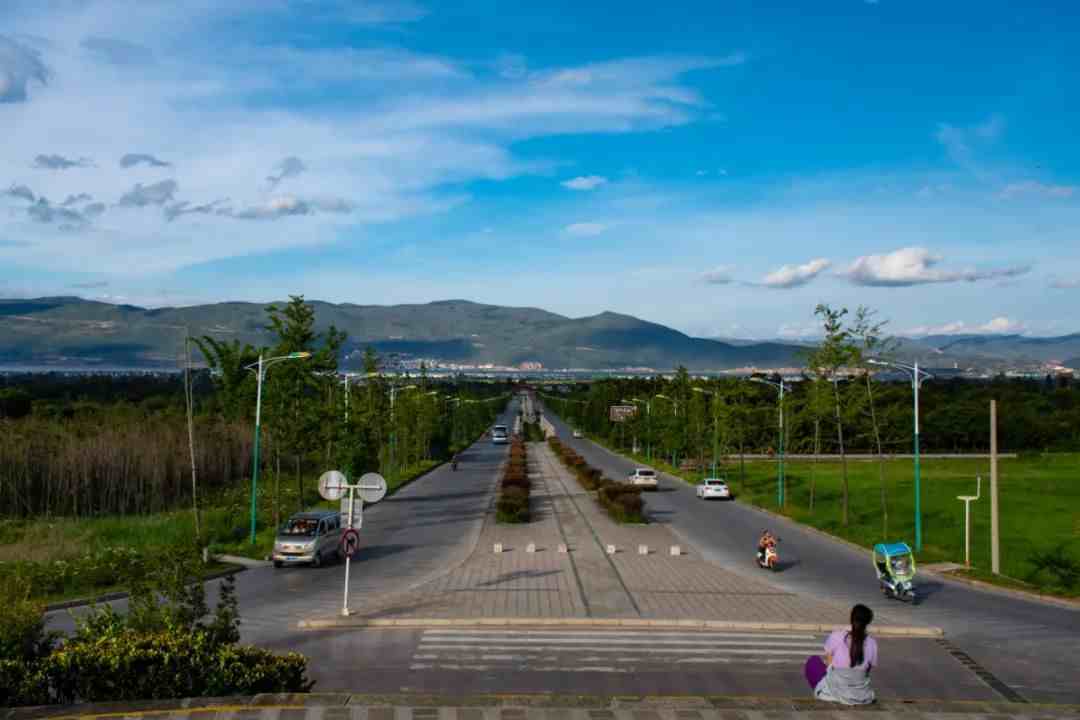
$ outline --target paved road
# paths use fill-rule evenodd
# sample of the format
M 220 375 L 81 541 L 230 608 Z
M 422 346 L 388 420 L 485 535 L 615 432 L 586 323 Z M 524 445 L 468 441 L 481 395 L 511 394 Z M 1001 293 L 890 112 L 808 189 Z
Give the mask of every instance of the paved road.
M 951 643 L 1023 697 L 1035 702 L 1080 702 L 1080 612 L 924 578 L 918 588 L 926 599 L 916 608 L 889 602 L 889 611 L 944 628 Z M 697 499 L 693 488 L 678 479 L 663 477 L 660 491 L 646 496 L 651 520 L 665 523 L 718 564 L 731 569 L 761 576 L 752 559 L 761 530 L 768 526 L 780 535 L 781 572 L 768 576 L 771 581 L 785 589 L 849 603 L 863 602 L 873 607 L 884 607 L 867 554 L 801 528 L 797 524 L 779 520 L 741 503 L 707 503 Z M 593 465 L 613 477 L 625 476 L 636 464 L 585 439 L 573 439 L 566 423 L 547 411 L 562 440 L 570 444 Z
M 361 555 L 351 563 L 350 608 L 362 608 L 366 598 L 392 590 L 402 590 L 422 582 L 465 559 L 477 537 L 494 490 L 497 470 L 507 455 L 507 446 L 480 440 L 462 454 L 457 472 L 444 465 L 365 510 Z M 242 642 L 285 647 L 301 643 L 303 634 L 296 626 L 300 618 L 341 612 L 344 573 L 340 564 L 330 564 L 321 568 L 299 567 L 249 569 L 237 575 L 237 595 L 242 622 Z M 74 625 L 67 611 L 50 613 L 50 628 L 69 632 Z M 500 416 L 508 425 L 518 411 L 516 401 Z M 211 583 L 211 603 L 217 584 Z M 123 601 L 113 604 L 119 609 L 126 607 Z

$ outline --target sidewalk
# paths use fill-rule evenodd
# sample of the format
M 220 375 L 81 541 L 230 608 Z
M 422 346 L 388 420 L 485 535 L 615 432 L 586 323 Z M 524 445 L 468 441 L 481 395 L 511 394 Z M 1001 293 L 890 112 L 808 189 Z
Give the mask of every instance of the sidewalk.
M 488 509 L 478 546 L 468 559 L 439 578 L 406 592 L 379 596 L 355 608 L 351 617 L 325 616 L 303 620 L 300 627 L 315 628 L 385 625 L 459 624 L 520 624 L 524 621 L 640 625 L 675 624 L 759 628 L 829 628 L 846 624 L 848 608 L 775 588 L 763 573 L 760 579 L 737 574 L 707 562 L 694 547 L 681 546 L 679 555 L 671 555 L 672 547 L 682 545 L 665 525 L 621 525 L 611 520 L 590 494 L 584 490 L 545 443 L 530 443 L 528 451 L 530 476 L 533 482 L 533 522 L 521 525 L 496 524 L 493 505 Z M 912 628 L 884 613 L 874 627 L 880 634 L 941 635 L 930 628 Z M 648 554 L 639 554 L 641 545 L 647 546 Z M 494 552 L 495 544 L 502 544 L 502 552 Z M 569 552 L 559 552 L 560 543 Z M 526 551 L 532 543 L 536 552 Z
M 1080 718 L 1080 706 L 1031 705 L 983 702 L 883 702 L 870 706 L 853 708 L 823 703 L 807 698 L 779 700 L 748 697 L 626 697 L 544 695 L 526 696 L 476 696 L 461 698 L 415 695 L 367 695 L 316 693 L 305 695 L 262 695 L 234 698 L 177 700 L 0 710 L 0 720 L 28 720 L 32 718 L 66 718 L 111 717 L 199 720 L 611 720 L 831 720 L 838 717 L 870 716 L 882 720 L 973 720 L 990 717 L 1003 720 Z

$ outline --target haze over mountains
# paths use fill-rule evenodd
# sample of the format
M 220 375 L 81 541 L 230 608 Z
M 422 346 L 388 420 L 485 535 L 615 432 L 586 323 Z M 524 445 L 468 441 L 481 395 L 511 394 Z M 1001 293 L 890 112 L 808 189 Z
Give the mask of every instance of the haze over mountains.
M 358 369 L 358 352 L 371 345 L 384 354 L 393 352 L 459 364 L 512 366 L 535 361 L 547 368 L 609 369 L 643 367 L 665 370 L 683 365 L 693 370 L 720 370 L 751 366 L 770 368 L 801 366 L 806 345 L 776 341 L 718 340 L 695 338 L 661 325 L 610 312 L 574 319 L 539 309 L 485 305 L 460 299 L 413 305 L 371 306 L 312 301 L 319 329 L 334 325 L 349 334 L 345 349 L 346 369 Z M 12 366 L 175 368 L 186 326 L 193 336 L 209 335 L 226 341 L 232 338 L 257 346 L 272 344 L 263 304 L 231 302 L 175 308 L 148 309 L 129 305 L 116 305 L 70 297 L 0 300 L 0 366 Z M 1080 365 L 1080 334 L 1054 338 L 1031 338 L 1019 336 L 946 336 L 903 340 L 902 353 L 931 365 L 997 367 L 1053 362 Z

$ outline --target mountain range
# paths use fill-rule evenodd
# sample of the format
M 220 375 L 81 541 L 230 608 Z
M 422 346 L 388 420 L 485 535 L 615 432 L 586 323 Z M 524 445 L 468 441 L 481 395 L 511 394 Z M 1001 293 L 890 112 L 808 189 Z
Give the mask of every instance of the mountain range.
M 359 369 L 361 351 L 370 345 L 381 353 L 435 359 L 457 364 L 514 366 L 530 362 L 553 368 L 614 369 L 631 367 L 667 370 L 683 365 L 692 370 L 720 370 L 751 366 L 770 368 L 801 366 L 807 343 L 697 338 L 658 324 L 611 312 L 574 319 L 536 308 L 493 306 L 456 299 L 430 303 L 384 306 L 311 302 L 319 330 L 333 325 L 349 334 L 342 356 L 346 369 Z M 266 326 L 266 304 L 236 302 L 152 309 L 65 296 L 30 299 L 0 299 L 0 366 L 155 368 L 177 368 L 185 332 L 262 346 L 274 344 Z M 898 355 L 933 367 L 975 367 L 987 369 L 1059 363 L 1074 367 L 1080 366 L 1080 333 L 1053 338 L 1034 338 L 1016 335 L 933 336 L 900 340 Z

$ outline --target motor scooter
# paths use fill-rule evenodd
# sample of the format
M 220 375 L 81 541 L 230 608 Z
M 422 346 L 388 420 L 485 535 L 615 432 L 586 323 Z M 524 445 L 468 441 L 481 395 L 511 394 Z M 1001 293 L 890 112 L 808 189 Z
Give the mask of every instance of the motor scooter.
M 775 538 L 768 543 L 764 549 L 764 553 L 760 552 L 756 555 L 757 565 L 762 569 L 777 570 L 778 564 L 778 553 L 776 548 L 779 538 Z

